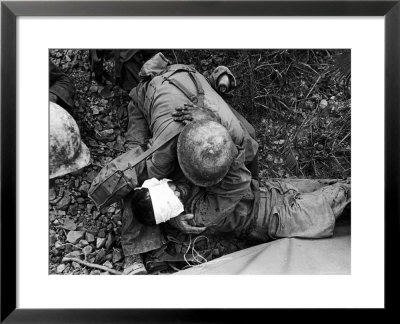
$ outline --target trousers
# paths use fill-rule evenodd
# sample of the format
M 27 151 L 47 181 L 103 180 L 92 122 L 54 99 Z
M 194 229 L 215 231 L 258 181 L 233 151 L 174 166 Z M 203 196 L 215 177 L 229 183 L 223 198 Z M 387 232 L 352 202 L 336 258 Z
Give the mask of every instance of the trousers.
M 258 209 L 254 214 L 254 220 L 248 237 L 261 242 L 267 242 L 274 239 L 295 237 L 302 238 L 322 238 L 332 236 L 336 220 L 342 213 L 344 209 L 351 201 L 351 189 L 350 182 L 346 180 L 313 180 L 303 179 L 285 180 L 271 180 L 266 183 L 266 187 L 260 187 Z

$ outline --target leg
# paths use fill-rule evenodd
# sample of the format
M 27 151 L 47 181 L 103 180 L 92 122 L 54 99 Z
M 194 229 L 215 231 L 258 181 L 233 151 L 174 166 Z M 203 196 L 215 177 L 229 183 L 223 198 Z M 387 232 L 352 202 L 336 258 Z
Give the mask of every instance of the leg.
M 336 220 L 350 201 L 351 201 L 350 184 L 342 182 L 338 182 L 332 185 L 324 186 L 318 190 L 307 193 L 301 193 L 293 186 L 283 181 L 274 180 L 267 183 L 267 188 L 260 188 L 260 199 L 254 228 L 253 232 L 264 235 L 270 239 L 274 239 L 287 237 L 320 238 L 332 236 Z
M 142 253 L 148 252 L 160 248 L 165 242 L 162 236 L 159 226 L 146 226 L 138 222 L 131 209 L 128 196 L 128 198 L 124 199 L 123 208 L 121 244 L 125 257 L 124 274 L 142 274 L 146 273 L 141 256 Z
M 328 179 L 279 179 L 279 181 L 282 181 L 291 185 L 297 189 L 300 193 L 310 193 L 318 190 L 324 187 L 335 184 L 336 183 L 345 183 L 349 184 L 350 180 Z

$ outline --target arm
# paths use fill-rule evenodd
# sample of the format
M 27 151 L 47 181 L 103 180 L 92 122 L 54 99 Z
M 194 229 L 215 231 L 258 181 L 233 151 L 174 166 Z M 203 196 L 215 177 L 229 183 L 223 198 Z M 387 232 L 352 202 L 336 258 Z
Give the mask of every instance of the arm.
M 63 106 L 68 106 L 66 107 L 72 108 L 74 104 L 73 99 L 75 92 L 75 88 L 70 78 L 61 71 L 55 64 L 50 61 L 49 64 L 49 79 L 50 83 L 49 86 L 50 100 Z
M 131 91 L 131 95 L 132 99 L 128 106 L 128 117 L 129 115 L 128 129 L 126 133 L 126 145 L 130 148 L 141 147 L 143 151 L 147 149 L 146 145 L 148 141 L 151 136 L 148 124 L 142 112 L 143 110 L 141 109 L 143 104 L 145 93 L 145 87 L 141 84 L 140 84 Z

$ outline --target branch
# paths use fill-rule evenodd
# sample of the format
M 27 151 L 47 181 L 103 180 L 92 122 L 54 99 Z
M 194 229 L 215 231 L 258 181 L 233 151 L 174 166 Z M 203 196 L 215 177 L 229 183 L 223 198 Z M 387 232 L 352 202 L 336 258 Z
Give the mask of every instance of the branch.
M 89 267 L 96 268 L 105 271 L 109 272 L 116 275 L 123 275 L 123 273 L 113 269 L 108 268 L 108 267 L 96 264 L 81 260 L 82 259 L 76 258 L 64 257 L 62 260 L 62 262 L 69 262 L 71 261 L 79 263 Z

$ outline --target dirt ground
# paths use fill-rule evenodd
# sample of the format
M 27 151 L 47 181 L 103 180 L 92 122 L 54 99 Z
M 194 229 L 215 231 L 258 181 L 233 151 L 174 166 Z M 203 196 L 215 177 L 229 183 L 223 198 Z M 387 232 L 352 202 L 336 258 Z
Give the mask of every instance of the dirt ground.
M 345 178 L 351 176 L 351 106 L 350 53 L 345 50 L 275 50 L 168 50 L 162 51 L 172 63 L 190 64 L 206 76 L 220 65 L 226 65 L 236 77 L 237 87 L 223 98 L 237 110 L 255 127 L 259 144 L 259 160 L 261 181 L 268 178 Z M 87 195 L 90 184 L 103 166 L 125 151 L 125 133 L 128 120 L 127 112 L 128 94 L 117 86 L 113 77 L 114 63 L 111 58 L 105 61 L 104 68 L 108 76 L 102 83 L 97 83 L 92 76 L 88 56 L 88 50 L 60 49 L 50 51 L 50 59 L 73 80 L 76 88 L 75 107 L 71 113 L 77 122 L 83 140 L 90 149 L 93 161 L 91 165 L 79 171 L 57 179 L 49 194 L 49 274 L 77 274 L 107 275 L 109 272 L 83 265 L 76 262 L 61 262 L 64 257 L 78 258 L 118 271 L 122 270 L 123 260 L 120 241 L 121 229 L 121 210 L 118 202 L 99 211 Z M 247 247 L 246 242 L 240 242 L 228 236 L 220 237 L 213 240 L 183 236 L 172 246 L 175 251 L 184 251 L 186 260 L 161 264 L 153 263 L 152 274 L 169 273 Z

